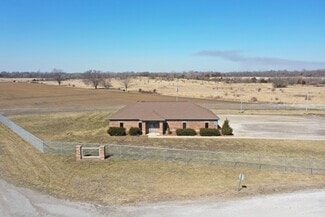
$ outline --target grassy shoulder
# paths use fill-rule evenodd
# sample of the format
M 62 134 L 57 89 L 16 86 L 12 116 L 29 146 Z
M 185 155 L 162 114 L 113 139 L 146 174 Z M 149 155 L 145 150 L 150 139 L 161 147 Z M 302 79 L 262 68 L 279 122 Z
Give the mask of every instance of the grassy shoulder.
M 108 128 L 108 116 L 112 113 L 109 111 L 99 111 L 95 112 L 68 112 L 52 113 L 29 115 L 19 115 L 9 117 L 18 124 L 42 139 L 48 141 L 59 141 L 82 142 L 102 143 L 134 145 L 162 147 L 175 148 L 182 148 L 200 150 L 232 152 L 248 153 L 265 155 L 288 156 L 288 157 L 313 158 L 325 159 L 325 150 L 324 141 L 290 140 L 276 140 L 254 139 L 241 139 L 237 138 L 227 139 L 188 139 L 149 138 L 144 136 L 136 137 L 127 136 L 119 137 L 110 137 L 106 131 Z
M 27 187 L 59 197 L 112 205 L 137 202 L 145 202 L 190 199 L 209 197 L 221 199 L 272 193 L 314 188 L 325 188 L 325 176 L 291 173 L 283 173 L 268 171 L 259 171 L 247 169 L 238 169 L 226 168 L 208 165 L 192 164 L 187 165 L 180 163 L 166 163 L 157 161 L 110 159 L 103 161 L 85 161 L 77 162 L 73 156 L 69 156 L 46 154 L 40 154 L 34 148 L 27 144 L 6 128 L 0 125 L 1 146 L 0 159 L 0 165 L 1 177 L 19 186 Z M 238 175 L 241 171 L 246 174 L 244 184 L 249 187 L 238 193 L 237 188 L 238 183 Z

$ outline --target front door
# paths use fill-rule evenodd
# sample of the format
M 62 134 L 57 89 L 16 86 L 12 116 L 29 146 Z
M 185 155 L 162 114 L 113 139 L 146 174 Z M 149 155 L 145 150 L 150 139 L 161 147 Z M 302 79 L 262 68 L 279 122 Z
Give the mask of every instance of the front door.
M 156 122 L 149 122 L 149 133 L 156 133 Z

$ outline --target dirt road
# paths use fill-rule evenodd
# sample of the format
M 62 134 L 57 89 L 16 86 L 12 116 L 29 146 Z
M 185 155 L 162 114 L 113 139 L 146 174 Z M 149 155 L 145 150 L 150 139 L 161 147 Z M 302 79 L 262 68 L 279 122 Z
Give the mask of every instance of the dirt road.
M 210 200 L 206 201 L 169 202 L 115 207 L 105 207 L 59 199 L 41 194 L 28 189 L 20 188 L 14 186 L 0 179 L 0 216 L 4 217 L 19 216 L 26 216 L 30 217 L 37 216 L 57 216 L 68 217 L 72 216 L 85 217 L 92 216 L 96 217 L 105 216 L 127 216 L 156 217 L 185 216 L 192 217 L 203 216 L 207 217 L 211 216 L 226 217 L 234 216 L 249 217 L 258 217 L 286 217 L 291 216 L 300 217 L 317 217 L 324 216 L 325 210 L 325 190 L 263 196 L 256 197 L 224 202 Z
M 62 217 L 75 216 L 83 217 L 100 216 L 104 216 L 104 214 L 99 211 L 96 206 L 92 205 L 75 202 L 71 202 L 64 200 L 59 199 L 49 196 L 43 195 L 28 189 L 20 188 L 14 186 L 0 179 L 0 216 L 3 217 L 24 216 L 28 217 L 41 216 L 58 216 Z
M 257 197 L 235 201 L 223 202 L 204 201 L 194 202 L 163 203 L 152 205 L 152 204 L 135 208 L 135 207 L 124 208 L 123 211 L 127 212 L 129 216 L 135 216 L 152 217 L 159 216 L 168 217 L 166 216 L 191 217 L 201 216 L 208 217 L 212 217 L 216 216 L 221 217 L 231 217 L 235 216 L 246 217 L 288 217 L 292 216 L 299 217 L 318 217 L 325 216 L 325 190 L 317 192 L 304 192 Z

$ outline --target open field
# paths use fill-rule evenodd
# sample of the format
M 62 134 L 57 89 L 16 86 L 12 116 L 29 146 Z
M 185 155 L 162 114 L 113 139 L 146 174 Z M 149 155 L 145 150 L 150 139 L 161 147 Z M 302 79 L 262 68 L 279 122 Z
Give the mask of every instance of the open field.
M 91 89 L 63 87 L 38 84 L 22 83 L 0 83 L 0 111 L 6 115 L 11 114 L 33 114 L 50 112 L 73 111 L 81 111 L 108 110 L 115 111 L 125 105 L 139 101 L 173 101 L 177 98 L 170 96 L 163 96 L 158 94 L 136 93 L 128 93 L 121 91 L 114 91 L 103 89 L 95 90 Z M 236 102 L 229 102 L 212 99 L 179 98 L 179 100 L 191 101 L 199 104 L 214 111 L 218 114 L 240 114 L 240 103 Z M 291 108 L 285 109 L 280 107 L 275 104 L 244 104 L 243 106 L 245 114 L 285 114 L 296 115 L 307 114 L 303 107 L 299 109 Z M 308 110 L 308 114 L 325 115 L 325 109 L 323 110 Z M 254 108 L 257 105 L 258 107 Z
M 196 139 L 186 138 L 188 139 L 178 138 L 173 139 L 167 138 L 160 138 L 134 137 L 129 136 L 121 137 L 111 137 L 105 132 L 108 128 L 108 123 L 107 118 L 113 112 L 107 111 L 98 111 L 96 112 L 72 112 L 50 113 L 27 115 L 18 115 L 10 116 L 10 119 L 45 141 L 61 141 L 80 142 L 103 143 L 133 145 L 162 147 L 194 149 L 215 151 L 230 152 L 249 153 L 280 156 L 318 158 L 325 159 L 325 151 L 324 140 L 315 141 L 301 140 L 287 140 L 249 139 L 235 138 L 225 139 L 221 138 L 215 139 Z M 284 116 L 288 120 L 302 119 L 304 117 Z M 255 128 L 248 125 L 252 137 Z M 234 122 L 234 126 L 238 128 L 239 123 Z M 238 131 L 242 133 L 245 128 Z M 266 117 L 272 119 L 272 115 Z M 318 130 L 322 129 L 320 124 Z
M 223 82 L 180 79 L 175 79 L 168 81 L 161 78 L 132 77 L 128 91 L 133 92 L 139 92 L 139 88 L 143 91 L 151 91 L 156 90 L 157 93 L 168 96 L 176 96 L 176 86 L 179 90 L 178 95 L 181 97 L 197 98 L 214 99 L 227 101 L 246 102 L 255 102 L 298 104 L 306 104 L 306 96 L 308 93 L 308 104 L 325 104 L 325 100 L 324 96 L 325 90 L 325 86 L 299 85 L 291 85 L 286 88 L 273 88 L 271 83 L 227 83 Z M 78 79 L 68 80 L 62 82 L 63 86 L 71 87 L 86 88 L 91 89 L 92 87 L 84 84 L 82 80 Z M 125 90 L 122 80 L 114 78 L 110 80 L 113 89 Z M 3 81 L 7 81 L 12 82 L 13 80 L 25 82 L 31 82 L 33 79 L 0 79 Z M 39 83 L 51 85 L 57 85 L 57 82 L 53 81 L 38 81 Z
M 36 113 L 47 110 L 51 111 L 74 110 L 101 109 L 109 109 L 111 108 L 116 109 L 122 106 L 139 101 L 174 101 L 176 97 L 163 96 L 156 94 L 127 93 L 119 91 L 110 91 L 103 89 L 94 90 L 90 89 L 75 88 L 52 86 L 39 84 L 19 83 L 0 83 L 0 109 L 8 111 L 8 112 L 18 110 L 24 111 L 24 109 Z M 192 99 L 186 98 L 182 98 L 179 100 L 186 100 L 198 103 L 212 103 L 217 101 L 209 100 Z
M 104 204 L 119 204 L 144 201 L 159 201 L 205 197 L 221 199 L 279 192 L 280 191 L 290 191 L 300 189 L 321 188 L 325 187 L 325 176 L 290 173 L 283 173 L 264 171 L 257 171 L 246 169 L 235 169 L 199 164 L 187 165 L 179 163 L 164 163 L 152 161 L 111 159 L 103 161 L 90 161 L 76 162 L 74 157 L 70 157 L 48 154 L 41 154 L 16 136 L 5 127 L 0 126 L 1 146 L 0 170 L 2 177 L 19 186 L 24 186 L 59 197 L 88 201 Z M 249 187 L 239 192 L 235 189 L 238 184 L 238 175 L 241 171 L 247 175 L 244 184 Z

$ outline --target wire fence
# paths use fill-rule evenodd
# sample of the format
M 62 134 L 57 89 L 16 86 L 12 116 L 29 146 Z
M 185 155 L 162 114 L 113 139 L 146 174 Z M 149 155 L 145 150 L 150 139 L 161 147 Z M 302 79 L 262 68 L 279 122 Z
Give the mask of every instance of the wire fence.
M 209 109 L 230 109 L 237 110 L 235 109 L 242 110 L 325 110 L 325 103 L 316 104 L 306 103 L 305 104 L 301 103 L 283 104 L 285 103 L 267 103 L 251 102 L 253 103 L 245 102 L 242 103 L 238 102 L 225 102 L 221 103 L 213 103 L 215 104 L 209 103 L 203 104 L 201 105 Z
M 43 141 L 32 134 L 16 124 L 7 118 L 0 114 L 0 122 L 3 124 L 27 142 L 32 145 L 41 152 L 44 152 L 44 143 Z
M 241 167 L 262 170 L 271 170 L 285 172 L 300 172 L 314 174 L 325 174 L 325 160 L 310 158 L 291 158 L 284 156 L 272 156 L 252 154 L 240 153 L 218 152 L 198 150 L 177 149 L 150 147 L 124 145 L 106 144 L 83 143 L 67 142 L 46 142 L 44 148 L 46 153 L 74 154 L 76 145 L 81 145 L 85 147 L 95 147 L 105 145 L 107 157 L 122 158 L 149 160 L 155 160 L 171 162 L 195 163 L 235 167 Z
M 245 110 L 325 110 L 325 103 L 289 103 L 272 103 L 250 102 L 239 102 L 221 101 L 217 103 L 200 103 L 200 105 L 206 108 L 210 109 Z M 89 107 L 85 106 L 79 107 L 52 108 L 27 108 L 21 107 L 23 108 L 7 109 L 0 109 L 0 113 L 7 115 L 24 114 L 46 113 L 53 112 L 63 112 L 61 111 L 70 112 L 93 111 L 104 111 L 102 110 L 116 111 L 124 105 L 120 105 L 118 106 L 99 106 L 93 107 L 95 106 Z

